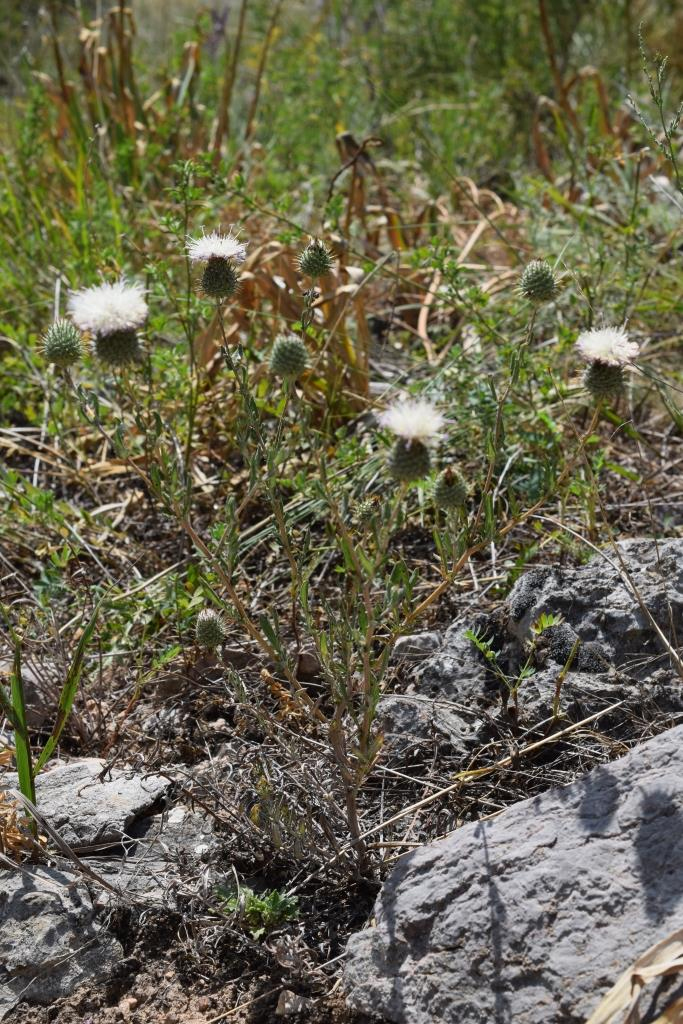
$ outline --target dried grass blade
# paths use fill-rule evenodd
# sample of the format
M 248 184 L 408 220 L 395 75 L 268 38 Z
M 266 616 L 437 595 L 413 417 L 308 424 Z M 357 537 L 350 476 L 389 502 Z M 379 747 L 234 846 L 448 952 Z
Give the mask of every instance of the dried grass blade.
M 683 929 L 674 932 L 666 938 L 652 946 L 625 971 L 606 995 L 585 1024 L 639 1024 L 640 1018 L 638 1007 L 642 990 L 649 980 L 669 974 L 683 971 Z M 659 1019 L 677 1021 L 682 1019 L 678 1016 L 672 1018 L 664 1016 Z M 625 1011 L 626 1017 L 620 1018 Z

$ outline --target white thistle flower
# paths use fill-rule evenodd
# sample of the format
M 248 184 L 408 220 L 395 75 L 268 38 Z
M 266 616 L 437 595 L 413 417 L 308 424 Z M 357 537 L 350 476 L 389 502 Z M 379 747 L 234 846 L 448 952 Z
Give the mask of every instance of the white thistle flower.
M 195 239 L 188 237 L 187 242 L 187 251 L 189 258 L 192 262 L 203 262 L 213 258 L 229 260 L 240 264 L 246 257 L 246 244 L 239 242 L 230 231 L 226 236 L 217 231 Z
M 600 362 L 607 365 L 618 366 L 625 366 L 638 356 L 639 346 L 637 342 L 629 341 L 627 333 L 624 327 L 606 327 L 583 332 L 579 336 L 576 343 L 576 349 L 586 362 Z
M 378 416 L 380 423 L 398 437 L 408 441 L 414 440 L 423 442 L 437 436 L 442 430 L 445 420 L 443 415 L 428 401 L 420 399 L 403 398 Z
M 148 308 L 144 295 L 144 290 L 141 284 L 129 284 L 124 279 L 112 284 L 104 284 L 80 290 L 69 296 L 68 309 L 73 320 L 81 330 L 88 331 L 100 335 L 111 334 L 118 331 L 132 330 L 141 326 L 147 318 Z

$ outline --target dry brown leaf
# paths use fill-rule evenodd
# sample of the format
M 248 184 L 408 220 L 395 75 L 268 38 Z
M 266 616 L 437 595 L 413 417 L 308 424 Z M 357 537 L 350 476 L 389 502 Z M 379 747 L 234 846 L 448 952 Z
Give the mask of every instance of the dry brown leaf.
M 645 987 L 649 981 L 671 974 L 683 972 L 683 929 L 674 932 L 666 938 L 652 946 L 628 968 L 606 995 L 585 1024 L 640 1024 L 639 1003 Z M 666 1010 L 658 1019 L 663 1022 L 668 1021 L 683 1024 L 683 1002 L 679 1000 Z

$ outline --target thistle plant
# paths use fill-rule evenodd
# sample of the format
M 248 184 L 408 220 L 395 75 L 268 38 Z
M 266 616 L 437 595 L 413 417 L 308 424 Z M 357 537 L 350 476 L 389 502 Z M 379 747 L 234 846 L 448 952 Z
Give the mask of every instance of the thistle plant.
M 314 281 L 329 274 L 333 265 L 333 257 L 331 252 L 323 242 L 314 238 L 297 257 L 297 264 L 301 273 L 309 277 Z
M 650 95 L 656 108 L 661 130 L 651 125 L 633 96 L 629 94 L 628 98 L 637 116 L 653 143 L 671 165 L 678 190 L 683 196 L 683 180 L 678 162 L 680 143 L 677 137 L 683 115 L 683 102 L 682 100 L 669 119 L 664 109 L 665 98 L 664 94 L 669 58 L 658 53 L 652 61 L 646 51 L 641 27 L 638 34 L 639 47 L 643 71 L 648 83 Z
M 461 473 L 457 469 L 448 466 L 438 476 L 435 482 L 433 493 L 433 499 L 436 506 L 448 512 L 462 508 L 467 500 L 467 485 Z
M 140 360 L 141 353 L 137 331 L 147 321 L 148 309 L 142 286 L 138 284 L 130 284 L 123 279 L 112 284 L 104 284 L 80 290 L 71 295 L 68 302 L 68 309 L 74 322 L 82 331 L 90 333 L 94 339 L 94 348 L 98 359 L 112 367 L 121 367 Z
M 580 334 L 575 346 L 578 353 L 587 364 L 583 377 L 583 384 L 592 396 L 598 400 L 616 395 L 622 388 L 624 381 L 624 368 L 633 362 L 639 351 L 638 343 L 630 341 L 624 327 L 607 327 L 587 331 Z
M 403 483 L 407 483 L 427 477 L 431 469 L 431 456 L 428 444 L 438 436 L 444 424 L 444 416 L 428 401 L 403 398 L 379 415 L 379 422 L 396 436 L 396 440 L 389 456 L 388 463 L 389 472 L 396 481 Z

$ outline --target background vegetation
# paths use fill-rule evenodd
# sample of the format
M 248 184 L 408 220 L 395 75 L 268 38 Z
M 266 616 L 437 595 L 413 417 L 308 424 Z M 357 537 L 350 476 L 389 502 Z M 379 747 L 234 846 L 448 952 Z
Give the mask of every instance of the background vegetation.
M 17 693 L 16 650 L 37 691 L 28 700 L 27 746 L 85 754 L 194 768 L 235 736 L 251 751 L 226 780 L 199 768 L 187 784 L 218 809 L 228 797 L 250 842 L 249 855 L 225 852 L 250 880 L 270 857 L 246 934 L 262 936 L 266 920 L 290 920 L 299 895 L 329 959 L 369 904 L 350 896 L 333 939 L 321 922 L 320 867 L 375 881 L 396 853 L 391 844 L 358 844 L 358 835 L 452 777 L 423 765 L 399 780 L 382 773 L 382 742 L 373 725 L 378 696 L 407 685 L 391 654 L 398 636 L 500 600 L 527 565 L 581 559 L 614 536 L 679 534 L 681 521 L 681 217 L 679 104 L 683 88 L 683 9 L 669 0 L 479 2 L 376 0 L 216 4 L 134 2 L 130 7 L 54 1 L 9 6 L 0 48 L 0 266 L 0 581 L 9 679 Z M 124 276 L 145 283 L 150 309 L 142 366 L 112 374 L 89 350 L 71 376 L 48 365 L 41 340 L 73 290 Z M 431 502 L 433 479 L 398 488 L 386 473 L 389 439 L 376 422 L 378 408 L 405 390 L 438 403 L 448 421 L 434 454 L 434 469 L 455 465 L 468 483 L 468 504 L 460 518 L 446 519 Z M 573 342 L 588 327 L 626 323 L 642 354 L 623 394 L 597 407 L 582 386 Z M 202 294 L 185 252 L 186 238 L 233 225 L 249 249 L 236 298 L 218 308 Z M 285 331 L 297 331 L 310 350 L 310 369 L 288 389 L 268 371 L 273 341 Z M 531 258 L 548 258 L 561 282 L 557 299 L 534 312 L 519 291 L 520 272 Z M 313 235 L 334 251 L 334 270 L 313 289 L 296 271 L 296 257 Z M 417 817 L 411 842 L 443 834 L 463 820 L 463 806 L 444 800 Z M 221 657 L 197 650 L 196 614 L 208 605 L 225 615 L 228 629 Z M 542 768 L 536 779 L 510 783 L 505 802 L 548 783 Z M 490 767 L 507 741 L 504 733 L 480 759 Z M 234 912 L 237 897 L 222 895 L 211 913 Z

